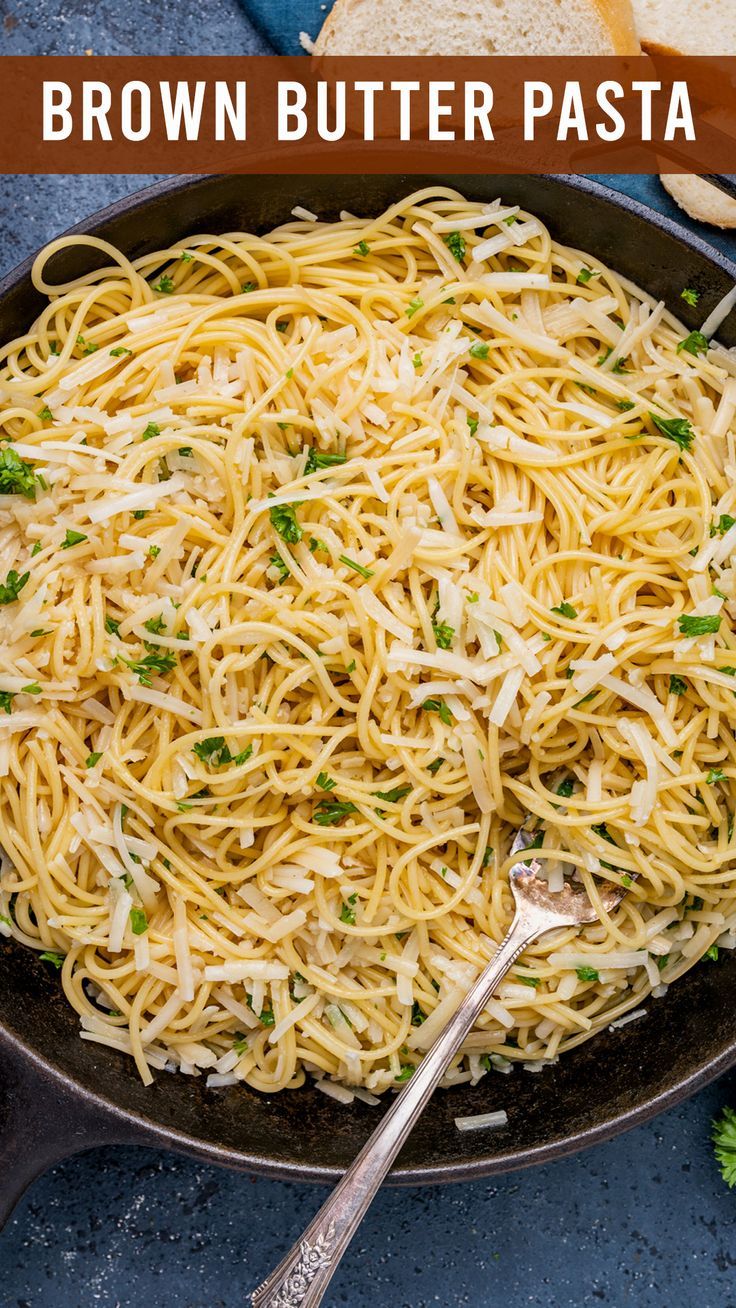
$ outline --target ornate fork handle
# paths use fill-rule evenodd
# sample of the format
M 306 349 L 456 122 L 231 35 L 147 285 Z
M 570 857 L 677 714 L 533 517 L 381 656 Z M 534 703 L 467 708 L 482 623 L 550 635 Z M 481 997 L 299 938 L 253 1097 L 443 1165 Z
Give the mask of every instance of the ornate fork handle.
M 252 1308 L 317 1308 L 341 1258 L 396 1157 L 452 1059 L 498 985 L 528 943 L 561 923 L 530 903 L 520 906 L 509 930 L 491 962 L 487 965 L 414 1073 L 378 1125 L 355 1160 L 295 1245 L 274 1271 L 251 1296 Z

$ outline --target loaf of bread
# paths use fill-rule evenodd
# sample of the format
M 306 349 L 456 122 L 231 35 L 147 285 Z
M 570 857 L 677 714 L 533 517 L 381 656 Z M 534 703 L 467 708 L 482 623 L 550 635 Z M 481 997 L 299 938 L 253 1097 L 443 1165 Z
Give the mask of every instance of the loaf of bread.
M 736 201 L 711 183 L 699 176 L 684 174 L 663 174 L 660 179 L 665 188 L 681 208 L 685 210 L 692 218 L 722 228 L 736 228 Z
M 459 9 L 442 0 L 337 0 L 315 44 L 315 53 L 327 55 L 450 55 L 602 55 L 640 53 L 630 0 L 466 0 Z
M 736 0 L 633 0 L 636 26 L 640 41 L 645 50 L 660 53 L 686 55 L 736 55 Z

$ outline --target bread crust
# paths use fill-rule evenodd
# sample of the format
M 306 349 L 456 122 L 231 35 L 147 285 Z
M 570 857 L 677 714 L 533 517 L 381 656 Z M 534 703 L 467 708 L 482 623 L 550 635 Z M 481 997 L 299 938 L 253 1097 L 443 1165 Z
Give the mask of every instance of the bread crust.
M 703 178 L 686 174 L 664 174 L 659 176 L 662 184 L 678 205 L 694 219 L 724 229 L 736 229 L 736 201 Z
M 634 55 L 642 53 L 636 30 L 632 0 L 589 0 L 590 5 L 596 12 L 600 20 L 610 33 L 614 44 L 614 53 L 620 55 Z
M 587 0 L 597 17 L 611 37 L 614 55 L 633 55 L 642 53 L 636 33 L 633 9 L 631 0 Z M 357 4 L 372 3 L 372 0 L 337 0 L 326 19 L 315 43 L 314 51 L 316 55 L 330 55 L 330 46 L 334 41 L 343 17 Z M 366 49 L 365 54 L 372 53 Z
M 681 57 L 683 52 L 672 47 L 661 45 L 655 42 L 647 42 L 645 39 L 642 43 L 642 50 L 647 54 L 654 56 L 677 57 Z

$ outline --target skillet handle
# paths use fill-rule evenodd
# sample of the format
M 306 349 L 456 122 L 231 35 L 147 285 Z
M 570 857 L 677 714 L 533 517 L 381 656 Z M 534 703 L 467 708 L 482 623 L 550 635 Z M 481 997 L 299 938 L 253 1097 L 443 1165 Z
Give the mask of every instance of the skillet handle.
M 5 1223 L 28 1186 L 52 1165 L 80 1151 L 121 1140 L 122 1134 L 113 1116 L 86 1101 L 68 1085 L 63 1076 L 51 1072 L 28 1051 L 18 1047 L 9 1034 L 4 1031 L 0 1037 L 0 1230 Z
M 706 179 L 715 185 L 731 197 L 736 199 L 736 175 L 708 175 Z

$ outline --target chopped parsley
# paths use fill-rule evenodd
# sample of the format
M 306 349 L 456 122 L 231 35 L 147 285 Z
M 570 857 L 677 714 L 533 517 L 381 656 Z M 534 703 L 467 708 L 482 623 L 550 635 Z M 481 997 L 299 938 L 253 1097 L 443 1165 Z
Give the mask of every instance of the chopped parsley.
M 241 284 L 241 293 L 250 293 L 256 290 L 257 285 L 254 281 L 249 281 Z
M 412 1008 L 411 1025 L 416 1027 L 422 1025 L 426 1019 L 426 1016 L 417 1001 L 414 1001 Z
M 110 350 L 111 357 L 120 357 L 133 354 L 132 350 L 126 347 L 119 346 Z
M 41 552 L 42 547 L 40 541 L 36 541 L 33 546 L 31 552 L 31 557 L 35 557 L 39 553 Z
M 158 424 L 154 422 L 149 422 L 144 431 L 141 438 L 143 441 L 151 439 L 158 436 L 160 433 L 160 428 Z
M 344 802 L 322 799 L 313 812 L 313 821 L 321 826 L 336 826 L 346 817 L 358 811 L 356 806 L 350 802 Z
M 720 629 L 721 615 L 697 615 L 683 614 L 678 617 L 678 626 L 680 634 L 686 637 L 699 637 L 704 635 L 717 633 Z
M 433 622 L 432 627 L 437 646 L 441 649 L 446 650 L 451 647 L 455 633 L 455 629 L 451 626 L 445 623 L 437 624 Z
M 598 823 L 591 826 L 592 832 L 611 844 L 616 844 L 616 842 L 609 832 L 606 823 Z
M 357 893 L 353 893 L 348 898 L 347 902 L 344 902 L 342 906 L 339 920 L 345 924 L 352 925 L 356 925 L 356 915 L 353 907 L 357 899 Z
M 735 518 L 729 514 L 722 514 L 719 519 L 714 529 L 714 535 L 717 531 L 718 534 L 723 535 L 732 527 L 736 524 L 736 518 Z
M 99 348 L 98 344 L 85 341 L 85 339 L 81 334 L 77 336 L 77 345 L 83 348 L 83 354 L 88 355 L 96 352 Z
M 5 448 L 0 453 L 0 494 L 19 494 L 30 500 L 34 500 L 36 495 L 35 485 L 36 481 L 32 465 L 24 461 L 10 448 Z
M 144 624 L 145 629 L 152 634 L 160 634 L 164 629 L 166 624 L 162 613 L 157 617 L 146 620 Z
M 44 406 L 40 411 L 38 416 L 44 421 L 48 422 L 53 419 L 53 415 L 51 411 L 48 406 Z
M 487 342 L 476 341 L 470 346 L 469 353 L 472 358 L 482 360 L 487 359 L 489 352 L 489 346 Z
M 676 675 L 671 675 L 669 681 L 669 693 L 679 696 L 687 692 L 687 682 L 682 678 Z
M 649 415 L 656 427 L 662 435 L 676 443 L 681 450 L 689 450 L 695 437 L 692 427 L 688 419 L 680 418 L 666 419 L 650 411 Z
M 298 542 L 302 539 L 303 531 L 297 520 L 294 506 L 287 504 L 272 507 L 269 511 L 270 521 L 279 536 L 288 542 L 293 544 Z
M 449 709 L 443 700 L 435 699 L 429 699 L 424 702 L 422 706 L 425 711 L 438 713 L 441 721 L 448 726 L 452 726 L 452 715 Z
M 526 976 L 519 974 L 515 974 L 515 978 L 519 983 L 532 988 L 538 988 L 541 984 L 541 978 Z
M 709 346 L 709 340 L 700 330 L 695 330 L 690 332 L 686 338 L 679 342 L 676 348 L 678 353 L 683 352 L 687 352 L 694 356 L 707 353 Z
M 617 358 L 612 367 L 612 372 L 619 375 L 627 374 L 628 370 L 623 365 L 623 359 Z M 613 347 L 609 347 L 604 354 L 599 357 L 597 361 L 597 366 L 601 367 L 611 356 Z
M 694 289 L 690 288 L 683 288 L 680 298 L 692 306 L 695 307 L 699 301 L 700 293 Z
M 172 278 L 166 274 L 162 274 L 157 282 L 154 284 L 152 289 L 156 292 L 164 294 L 171 294 L 174 289 L 174 284 Z
M 712 944 L 709 948 L 703 955 L 703 959 L 712 962 L 717 962 L 719 958 L 719 948 L 716 944 Z
M 240 765 L 246 762 L 252 754 L 253 748 L 252 743 L 244 750 L 233 756 L 222 735 L 195 743 L 192 750 L 200 760 L 207 763 L 212 767 L 217 768 L 230 764 Z
M 149 548 L 148 552 L 149 556 L 154 560 L 160 555 L 161 551 L 161 547 L 153 543 Z
M 436 775 L 442 765 L 445 761 L 445 758 L 439 757 L 429 764 L 427 770 L 432 775 Z
M 7 605 L 17 601 L 20 593 L 27 583 L 31 574 L 28 571 L 20 575 L 14 570 L 10 570 L 7 575 L 4 583 L 0 583 L 0 605 Z
M 39 695 L 42 693 L 42 689 L 39 683 L 34 681 L 26 685 L 21 688 L 21 693 L 35 695 Z
M 62 954 L 55 951 L 45 951 L 39 954 L 40 960 L 51 964 L 59 971 L 64 963 L 65 955 Z
M 390 790 L 385 792 L 381 791 L 373 792 L 374 796 L 385 802 L 393 803 L 397 803 L 412 791 L 412 787 L 410 784 L 407 784 L 395 787 Z
M 339 555 L 339 561 L 359 574 L 366 580 L 370 579 L 374 576 L 374 572 L 345 555 Z
M 468 415 L 467 422 L 471 437 L 476 435 L 479 423 L 479 419 Z
M 721 781 L 728 780 L 726 775 L 720 768 L 714 768 L 709 770 L 706 779 L 706 783 L 709 785 L 713 785 Z
M 353 253 L 362 257 L 367 257 L 370 251 L 370 245 L 362 238 L 353 250 Z
M 0 691 L 0 707 L 6 714 L 10 714 L 12 710 L 12 701 L 15 693 L 7 691 Z
M 85 761 L 85 765 L 88 769 L 94 767 L 103 756 L 101 751 L 99 752 L 93 752 L 88 755 Z
M 558 606 L 554 606 L 550 611 L 568 619 L 575 619 L 577 616 L 577 611 L 568 601 L 564 601 Z
M 307 446 L 308 450 L 307 460 L 304 471 L 306 475 L 312 473 L 317 470 L 346 463 L 347 455 L 344 453 L 324 453 Z
M 583 966 L 576 968 L 576 974 L 579 980 L 586 982 L 595 982 L 600 979 L 599 972 L 594 968 L 587 966 Z
M 338 783 L 324 771 L 321 771 L 317 778 L 316 783 L 319 788 L 327 792 L 334 790 Z
M 67 549 L 85 541 L 88 539 L 87 535 L 68 528 L 65 534 L 65 538 L 61 545 L 61 549 Z
M 574 787 L 574 778 L 568 777 L 561 782 L 556 791 L 556 794 L 564 798 L 568 798 L 572 795 Z
M 395 1082 L 400 1082 L 402 1083 L 408 1081 L 414 1073 L 416 1069 L 414 1065 L 408 1064 L 401 1065 L 400 1073 L 394 1078 Z
M 130 911 L 130 919 L 131 929 L 134 935 L 139 936 L 145 934 L 148 929 L 148 921 L 146 913 L 142 908 L 134 907 Z
M 616 407 L 622 412 L 627 412 L 635 408 L 635 402 L 627 399 L 623 399 L 616 402 Z
M 409 304 L 406 310 L 406 316 L 411 319 L 418 311 L 424 307 L 424 301 L 419 297 L 415 297 Z
M 161 650 L 157 652 L 150 652 L 143 658 L 139 660 L 124 660 L 127 666 L 138 676 L 140 684 L 151 687 L 151 675 L 164 675 L 172 670 L 176 663 L 176 653 Z
M 116 621 L 109 617 L 105 617 L 105 629 L 108 633 L 119 637 L 120 634 L 119 629 L 119 622 Z
M 466 252 L 466 241 L 460 231 L 453 231 L 444 235 L 443 239 L 449 250 L 458 261 L 462 262 Z
M 593 278 L 600 276 L 600 272 L 597 270 L 593 270 L 586 266 L 583 266 L 580 270 L 575 281 L 580 285 L 585 285 Z
M 270 565 L 278 570 L 279 574 L 279 580 L 278 584 L 281 585 L 287 580 L 290 574 L 290 569 L 278 552 L 270 556 L 269 561 Z

